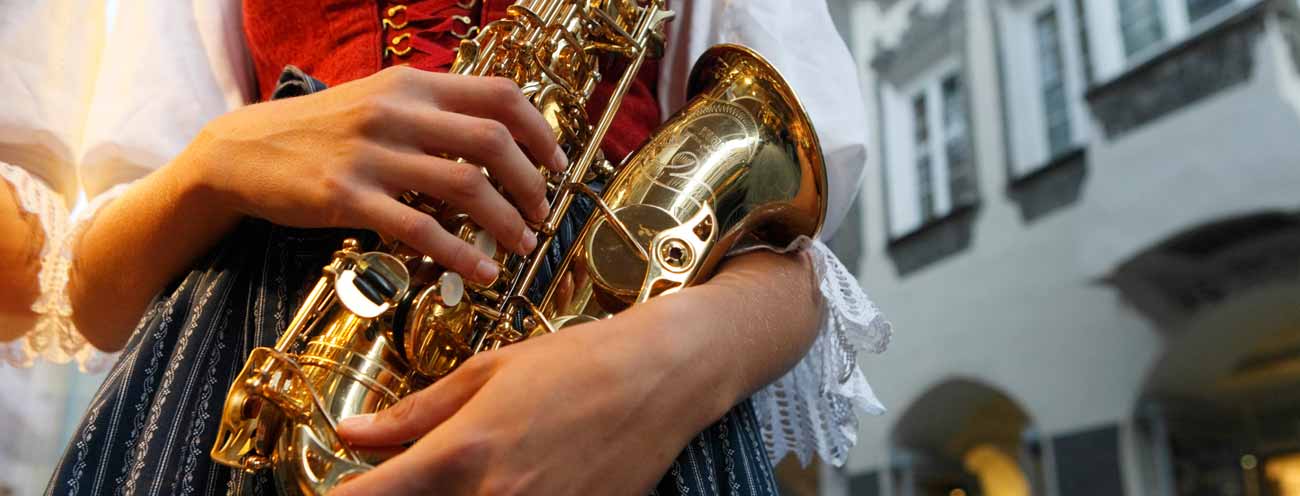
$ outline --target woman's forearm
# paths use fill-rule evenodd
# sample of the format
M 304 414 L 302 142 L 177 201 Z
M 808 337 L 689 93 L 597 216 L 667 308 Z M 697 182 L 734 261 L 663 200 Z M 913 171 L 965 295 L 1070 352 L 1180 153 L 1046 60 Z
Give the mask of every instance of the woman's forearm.
M 111 351 L 121 349 L 147 304 L 167 283 L 187 268 L 238 221 L 240 215 L 221 206 L 200 180 L 195 161 L 184 153 L 170 164 L 137 181 L 122 196 L 103 207 L 75 244 L 75 257 L 69 283 L 69 294 L 73 310 L 73 321 L 91 344 L 102 350 Z
M 709 282 L 633 306 L 620 314 L 474 356 L 449 375 L 373 416 L 348 418 L 339 423 L 339 433 L 355 447 L 399 451 L 398 455 L 339 489 L 340 494 L 425 494 L 431 487 L 447 493 L 608 494 L 648 493 L 686 444 L 744 398 L 790 369 L 805 353 L 815 337 L 820 308 L 808 257 L 756 253 L 734 258 Z
M 0 301 L 0 342 L 16 339 L 34 323 L 36 316 L 31 310 L 31 306 L 38 294 L 39 251 L 45 239 L 35 216 L 24 214 L 19 206 L 17 197 L 12 188 L 7 182 L 0 180 L 0 294 L 5 295 Z
M 817 334 L 822 305 L 809 253 L 782 255 L 766 252 L 755 252 L 736 257 L 728 261 L 714 277 L 705 283 L 650 302 L 639 313 L 636 306 L 628 311 L 629 315 L 658 320 L 658 325 L 633 326 L 651 334 L 652 346 L 669 348 L 673 359 L 667 360 L 681 368 L 676 372 L 685 390 L 704 392 L 709 400 L 710 422 L 737 403 L 790 370 L 808 350 Z

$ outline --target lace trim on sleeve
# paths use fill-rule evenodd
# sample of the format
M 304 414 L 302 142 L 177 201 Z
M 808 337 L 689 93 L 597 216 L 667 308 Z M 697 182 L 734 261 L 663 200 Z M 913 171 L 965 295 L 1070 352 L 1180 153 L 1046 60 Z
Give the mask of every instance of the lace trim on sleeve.
M 126 185 L 121 185 L 99 196 L 73 221 L 60 195 L 22 169 L 0 161 L 0 178 L 12 184 L 16 192 L 20 208 L 35 215 L 40 219 L 45 238 L 40 255 L 41 266 L 38 277 L 40 293 L 31 308 L 38 316 L 35 325 L 19 339 L 9 342 L 0 342 L 0 362 L 19 367 L 31 367 L 39 357 L 54 363 L 67 363 L 75 360 L 83 372 L 96 372 L 105 370 L 117 356 L 101 352 L 88 343 L 76 329 L 71 319 L 72 310 L 67 291 L 68 275 L 72 260 L 72 241 L 93 215 L 95 210 L 120 194 Z
M 842 466 L 857 439 L 858 424 L 856 408 L 876 416 L 885 412 L 884 407 L 876 397 L 857 363 L 859 352 L 881 353 L 885 350 L 892 335 L 891 325 L 867 297 L 856 279 L 821 240 L 808 245 L 812 253 L 824 303 L 823 323 L 809 353 L 787 374 L 757 393 L 753 398 L 769 454 L 775 463 L 791 452 L 806 466 L 814 454 L 836 466 Z

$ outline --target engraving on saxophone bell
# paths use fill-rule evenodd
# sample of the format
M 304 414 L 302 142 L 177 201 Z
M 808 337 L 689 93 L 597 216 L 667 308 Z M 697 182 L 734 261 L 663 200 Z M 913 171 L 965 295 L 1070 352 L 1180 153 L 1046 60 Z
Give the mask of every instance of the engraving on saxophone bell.
M 746 108 L 729 102 L 705 96 L 691 104 L 694 108 L 684 111 L 680 120 L 670 121 L 665 130 L 646 145 L 646 152 L 659 167 L 637 167 L 646 179 L 680 197 L 695 202 L 695 208 L 717 202 L 714 186 L 723 178 L 712 177 L 717 174 L 735 173 L 735 168 L 748 166 L 753 159 L 760 141 L 759 129 L 753 116 Z

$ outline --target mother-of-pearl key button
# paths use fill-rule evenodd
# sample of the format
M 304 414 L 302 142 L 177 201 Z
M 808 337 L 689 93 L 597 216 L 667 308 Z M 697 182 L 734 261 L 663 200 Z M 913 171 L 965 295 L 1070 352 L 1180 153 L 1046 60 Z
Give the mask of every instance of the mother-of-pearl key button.
M 442 274 L 439 278 L 439 295 L 444 305 L 449 307 L 453 307 L 459 304 L 464 295 L 465 290 L 463 278 L 455 272 L 447 271 Z
M 477 248 L 489 258 L 495 258 L 497 247 L 497 242 L 492 234 L 483 229 L 479 229 L 474 233 L 473 240 L 473 245 Z

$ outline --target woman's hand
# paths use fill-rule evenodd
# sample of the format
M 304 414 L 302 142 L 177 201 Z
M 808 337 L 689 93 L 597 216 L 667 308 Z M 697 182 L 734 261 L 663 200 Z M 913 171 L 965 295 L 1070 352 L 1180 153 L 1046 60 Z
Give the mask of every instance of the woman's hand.
M 807 351 L 816 334 L 821 302 L 809 255 L 785 256 L 760 251 L 728 259 L 712 280 L 632 307 L 612 318 L 578 326 L 479 355 L 442 380 L 371 417 L 344 419 L 339 432 L 351 444 L 383 453 L 399 450 L 404 443 L 419 439 L 412 447 L 335 490 L 334 495 L 379 494 L 510 495 L 647 494 L 690 440 L 743 399 L 788 371 Z
M 565 161 L 548 124 L 509 80 L 432 73 L 396 66 L 365 78 L 310 95 L 248 106 L 211 121 L 191 144 L 165 167 L 136 181 L 123 195 L 102 208 L 74 245 L 75 260 L 68 287 L 76 326 L 92 344 L 105 351 L 121 349 L 147 303 L 168 283 L 194 263 L 247 215 L 297 227 L 345 227 L 370 229 L 400 240 L 472 280 L 484 282 L 495 278 L 498 268 L 485 255 L 443 229 L 434 219 L 394 199 L 403 191 L 415 190 L 445 201 L 462 210 L 512 252 L 532 251 L 537 241 L 519 211 L 535 222 L 547 214 L 544 180 L 528 156 L 557 170 Z M 487 169 L 506 195 L 491 187 L 480 167 Z M 465 157 L 464 165 L 441 157 Z
M 705 341 L 678 338 L 664 328 L 683 324 L 665 319 L 679 302 L 654 302 L 634 308 L 612 319 L 586 324 L 476 356 L 447 377 L 374 416 L 347 419 L 339 425 L 342 436 L 356 446 L 386 451 L 419 438 L 411 448 L 335 490 L 332 495 L 387 494 L 498 495 L 523 494 L 565 495 L 608 494 L 644 495 L 657 483 L 692 437 L 726 412 L 738 398 L 716 376 L 725 359 L 703 364 L 700 359 L 716 353 L 701 348 Z
M 438 74 L 397 66 L 371 76 L 311 95 L 251 105 L 211 121 L 176 162 L 194 174 L 191 178 L 224 210 L 298 227 L 345 227 L 370 229 L 400 240 L 469 278 L 485 283 L 496 277 L 496 263 L 442 228 L 434 219 L 394 199 L 404 191 L 414 190 L 448 202 L 465 211 L 507 249 L 525 254 L 536 246 L 536 236 L 526 225 L 520 212 L 536 223 L 548 214 L 544 182 L 529 156 L 558 172 L 567 165 L 550 127 L 513 82 L 505 79 Z M 514 205 L 490 185 L 480 168 L 486 168 L 507 193 Z M 446 157 L 463 157 L 469 163 L 458 163 Z

